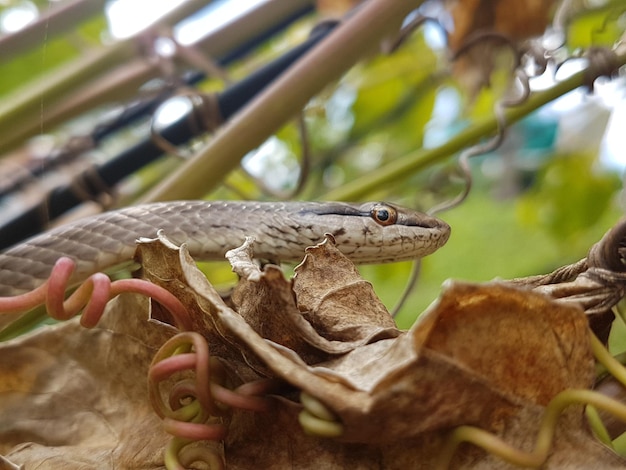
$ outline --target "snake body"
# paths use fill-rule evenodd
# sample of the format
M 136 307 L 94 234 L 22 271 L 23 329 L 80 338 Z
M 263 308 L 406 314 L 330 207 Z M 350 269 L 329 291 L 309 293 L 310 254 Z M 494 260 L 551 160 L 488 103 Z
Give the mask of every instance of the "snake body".
M 154 237 L 159 229 L 171 240 L 178 244 L 186 243 L 192 256 L 199 260 L 223 260 L 226 251 L 241 245 L 247 235 L 254 238 L 254 252 L 256 257 L 275 261 L 296 262 L 302 259 L 305 247 L 319 243 L 327 232 L 333 235 L 340 250 L 356 263 L 380 263 L 418 258 L 432 253 L 448 240 L 450 227 L 439 219 L 421 213 L 384 203 L 351 204 L 336 202 L 265 202 L 180 201 L 139 205 L 86 218 L 34 237 L 0 254 L 0 296 L 14 295 L 31 290 L 44 282 L 48 278 L 55 263 L 62 256 L 71 257 L 78 265 L 71 281 L 76 284 L 96 272 L 109 269 L 132 259 L 137 239 L 141 237 Z

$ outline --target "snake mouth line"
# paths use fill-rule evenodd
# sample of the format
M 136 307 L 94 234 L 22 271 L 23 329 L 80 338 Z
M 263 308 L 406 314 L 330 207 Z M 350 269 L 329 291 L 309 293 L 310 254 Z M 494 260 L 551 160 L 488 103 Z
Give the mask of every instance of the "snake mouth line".
M 445 222 L 435 217 L 424 214 L 420 216 L 414 215 L 400 214 L 397 223 L 401 225 L 432 230 L 436 230 L 446 232 L 450 232 L 450 226 Z

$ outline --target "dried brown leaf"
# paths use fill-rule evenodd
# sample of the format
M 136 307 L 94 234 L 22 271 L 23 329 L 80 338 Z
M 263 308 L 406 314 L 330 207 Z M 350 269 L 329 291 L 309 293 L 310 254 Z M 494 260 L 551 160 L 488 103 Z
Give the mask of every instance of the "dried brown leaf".
M 390 328 L 377 299 L 370 297 L 363 301 L 362 283 L 354 267 L 333 246 L 331 239 L 309 250 L 291 286 L 276 266 L 266 266 L 262 272 L 254 263 L 246 247 L 232 258 L 237 272 L 246 276 L 235 291 L 235 311 L 210 290 L 202 294 L 221 330 L 231 335 L 245 352 L 246 362 L 262 364 L 263 374 L 278 378 L 318 399 L 337 415 L 346 430 L 339 441 L 313 441 L 302 433 L 294 418 L 300 409 L 291 393 L 284 394 L 271 417 L 234 412 L 225 448 L 228 463 L 238 463 L 232 468 L 245 468 L 260 448 L 266 449 L 264 466 L 296 466 L 304 468 L 341 468 L 349 455 L 357 468 L 370 468 L 367 462 L 386 462 L 386 468 L 404 468 L 418 456 L 426 469 L 435 462 L 448 430 L 465 423 L 494 432 L 514 445 L 532 449 L 544 407 L 562 389 L 589 387 L 593 376 L 593 361 L 590 352 L 586 317 L 578 307 L 555 302 L 546 296 L 496 283 L 481 285 L 449 283 L 439 300 L 410 331 L 403 334 Z M 622 461 L 597 446 L 584 427 L 580 408 L 565 413 L 557 433 L 561 439 L 551 460 L 559 469 L 576 447 L 611 465 Z M 351 346 L 343 354 L 319 355 L 303 349 L 302 341 L 310 346 L 320 329 L 325 337 L 342 338 Z M 492 465 L 506 469 L 500 460 L 470 447 L 460 452 L 455 464 L 463 468 Z M 314 466 L 306 466 L 309 453 L 317 455 Z M 240 369 L 248 365 L 230 363 L 242 377 Z M 390 336 L 375 337 L 379 332 L 394 331 Z M 285 448 L 303 452 L 285 454 Z M 354 460 L 354 452 L 366 458 Z
M 344 256 L 334 245 L 330 238 L 315 247 L 309 247 L 302 263 L 296 268 L 293 289 L 297 298 L 298 308 L 320 335 L 332 340 L 355 343 L 361 341 L 365 343 L 378 339 L 396 337 L 399 333 L 391 316 L 386 308 L 376 295 L 370 283 L 363 279 L 351 261 Z
M 287 281 L 278 266 L 266 265 L 262 272 L 253 260 L 253 255 L 250 244 L 246 243 L 241 249 L 233 250 L 227 254 L 235 272 L 242 277 L 232 295 L 232 300 L 239 315 L 258 333 L 265 339 L 281 345 L 291 350 L 308 363 L 317 362 L 332 352 L 343 352 L 347 346 L 340 342 L 329 341 L 319 335 L 308 321 L 303 317 L 298 309 L 291 281 Z
M 223 449 L 228 468 L 297 468 L 310 469 L 432 468 L 442 451 L 448 431 L 459 425 L 473 425 L 492 432 L 518 448 L 532 450 L 546 404 L 563 389 L 590 387 L 594 373 L 585 314 L 578 307 L 553 301 L 546 296 L 497 283 L 482 284 L 448 283 L 439 299 L 408 332 L 397 331 L 368 284 L 363 282 L 352 265 L 327 241 L 310 250 L 293 281 L 287 281 L 277 266 L 256 267 L 248 246 L 231 254 L 234 269 L 243 276 L 233 295 L 234 306 L 227 305 L 199 271 L 184 248 L 178 249 L 162 237 L 140 246 L 145 275 L 175 293 L 189 309 L 194 327 L 208 338 L 211 353 L 228 368 L 228 380 L 233 386 L 262 377 L 280 378 L 288 386 L 276 393 L 273 409 L 268 414 L 232 410 Z M 43 468 L 77 468 L 103 462 L 126 468 L 159 467 L 166 438 L 147 404 L 144 380 L 154 349 L 173 333 L 168 325 L 133 320 L 134 303 L 124 300 L 97 330 L 82 330 L 73 322 L 50 329 L 69 339 L 65 345 L 57 339 L 43 341 L 36 336 L 5 344 L 0 361 L 3 391 L 2 422 L 12 440 L 3 449 L 14 462 L 46 463 Z M 624 468 L 624 461 L 596 443 L 584 426 L 581 407 L 572 407 L 562 415 L 546 468 Z M 298 402 L 298 391 L 303 391 L 325 404 L 340 420 L 345 434 L 334 440 L 311 437 L 301 430 L 297 417 L 303 407 Z M 509 464 L 470 445 L 458 449 L 453 468 L 510 468 Z M 42 407 L 39 402 L 47 394 L 58 400 Z M 18 446 L 29 440 L 36 444 Z M 52 433 L 62 425 L 62 433 Z
M 447 2 L 449 11 L 454 22 L 455 28 L 450 34 L 448 40 L 453 51 L 458 50 L 468 38 L 477 33 L 489 31 L 497 32 L 515 41 L 519 41 L 542 34 L 549 23 L 554 8 L 555 0 L 526 0 L 515 2 L 510 2 L 506 0 L 453 0 Z
M 454 63 L 454 74 L 468 89 L 471 95 L 475 95 L 481 88 L 490 84 L 490 77 L 494 69 L 499 65 L 511 68 L 515 60 L 508 60 L 503 64 L 503 56 L 512 57 L 512 50 L 502 47 L 505 40 L 518 47 L 524 40 L 542 35 L 550 21 L 556 2 L 555 0 L 526 0 L 513 2 L 506 0 L 450 0 L 446 2 L 454 25 L 448 36 L 449 47 L 453 54 L 463 51 Z
M 7 458 L 28 468 L 49 469 L 121 468 L 144 469 L 162 467 L 162 450 L 168 439 L 147 400 L 146 376 L 151 359 L 158 347 L 174 333 L 173 329 L 161 324 L 146 322 L 147 302 L 144 297 L 125 294 L 111 302 L 101 323 L 95 329 L 85 330 L 74 320 L 40 329 L 33 334 L 0 344 L 0 450 Z
M 450 284 L 446 289 L 435 310 L 425 313 L 412 331 L 421 335 L 428 331 L 428 336 L 422 339 L 423 346 L 444 355 L 459 365 L 471 369 L 475 374 L 488 378 L 492 386 L 509 394 L 513 394 L 528 402 L 545 405 L 559 392 L 568 388 L 590 388 L 595 377 L 594 362 L 589 343 L 588 319 L 578 306 L 554 302 L 546 296 L 525 290 L 513 289 L 503 284 L 494 282 L 480 285 L 461 283 Z

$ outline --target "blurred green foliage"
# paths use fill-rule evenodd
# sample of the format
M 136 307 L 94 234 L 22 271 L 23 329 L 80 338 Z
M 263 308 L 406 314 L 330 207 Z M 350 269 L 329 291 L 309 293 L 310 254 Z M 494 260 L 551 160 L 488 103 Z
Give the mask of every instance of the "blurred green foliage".
M 570 50 L 574 50 L 578 48 L 586 48 L 590 46 L 611 46 L 624 33 L 623 22 L 624 6 L 622 0 L 616 0 L 606 2 L 606 4 L 596 10 L 588 11 L 580 15 L 569 25 L 568 32 L 567 46 Z
M 47 74 L 66 63 L 81 56 L 90 47 L 100 45 L 103 33 L 107 30 L 107 23 L 103 15 L 99 15 L 82 24 L 74 31 L 68 31 L 68 35 L 63 35 L 52 38 L 48 38 L 45 30 L 41 32 L 41 46 L 26 52 L 2 64 L 2 74 L 0 74 L 0 97 L 8 94 Z
M 487 158 L 478 159 L 472 164 L 473 187 L 469 198 L 459 206 L 439 215 L 452 226 L 452 237 L 444 248 L 424 260 L 419 285 L 397 317 L 400 327 L 409 327 L 417 317 L 438 295 L 445 279 L 485 281 L 497 278 L 510 278 L 545 273 L 584 257 L 589 249 L 620 217 L 622 210 L 619 205 L 620 178 L 616 171 L 600 167 L 597 153 L 561 155 L 555 145 L 558 134 L 558 120 L 568 116 L 547 119 L 537 112 L 508 129 L 509 138 L 503 150 L 496 150 Z M 510 70 L 499 69 L 493 74 L 492 87 L 471 98 L 446 72 L 441 51 L 432 50 L 420 30 L 391 55 L 377 56 L 357 67 L 311 102 L 305 113 L 313 162 L 303 199 L 316 199 L 330 188 L 376 171 L 377 167 L 422 146 L 427 133 L 435 130 L 452 140 L 458 129 L 492 112 L 494 104 L 501 98 L 510 77 Z M 391 186 L 378 189 L 369 199 L 385 199 L 424 209 L 450 199 L 462 189 L 456 177 L 456 155 L 451 156 L 419 174 L 411 175 Z M 411 262 L 387 265 L 360 267 L 362 274 L 373 283 L 378 294 L 390 308 L 399 297 L 411 270 Z M 299 137 L 294 126 L 287 126 L 278 135 L 290 150 L 294 159 L 299 158 Z M 228 179 L 246 194 L 256 194 L 241 171 Z M 488 168 L 507 165 L 514 176 L 509 183 L 501 172 L 495 174 Z M 587 37 L 591 37 L 590 29 L 598 26 L 582 15 L 579 20 L 586 24 Z M 445 92 L 448 99 L 440 101 L 449 108 L 435 110 L 438 97 Z M 577 34 L 584 35 L 585 26 L 576 23 Z M 442 124 L 441 114 L 455 116 Z M 457 102 L 450 101 L 451 91 L 456 91 Z M 462 110 L 456 116 L 451 106 Z M 220 198 L 230 195 L 220 190 Z M 309 28 L 306 22 L 298 27 Z M 268 170 L 269 179 L 275 173 Z
M 600 168 L 594 155 L 575 155 L 556 155 L 543 166 L 536 174 L 536 181 L 532 188 L 520 197 L 518 211 L 520 217 L 526 224 L 541 228 L 565 245 L 576 246 L 577 239 L 591 226 L 597 224 L 612 207 L 616 193 L 620 188 L 621 184 L 618 174 Z

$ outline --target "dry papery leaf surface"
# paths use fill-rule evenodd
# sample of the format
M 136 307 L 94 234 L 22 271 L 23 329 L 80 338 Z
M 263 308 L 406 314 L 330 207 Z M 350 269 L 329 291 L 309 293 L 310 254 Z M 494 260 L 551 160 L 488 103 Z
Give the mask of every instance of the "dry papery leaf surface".
M 371 469 L 433 469 L 450 430 L 459 425 L 473 425 L 492 432 L 514 446 L 531 451 L 545 406 L 557 393 L 569 388 L 591 388 L 595 369 L 589 343 L 587 320 L 581 309 L 556 302 L 545 296 L 495 283 L 478 284 L 448 283 L 437 301 L 409 331 L 399 331 L 369 283 L 362 279 L 353 265 L 334 247 L 331 238 L 310 250 L 290 281 L 277 266 L 256 267 L 249 244 L 231 254 L 230 262 L 241 278 L 227 305 L 185 252 L 162 238 L 139 245 L 144 277 L 167 288 L 182 300 L 193 316 L 193 329 L 207 337 L 211 353 L 226 366 L 232 386 L 266 376 L 285 382 L 269 413 L 234 410 L 223 419 L 229 430 L 222 447 L 226 468 Z M 111 302 L 103 321 L 93 330 L 84 330 L 74 321 L 40 329 L 30 335 L 0 345 L 0 452 L 8 462 L 36 469 L 121 468 L 163 468 L 163 450 L 169 438 L 148 402 L 146 378 L 151 359 L 161 344 L 177 332 L 158 309 L 139 296 L 124 295 Z M 583 423 L 582 407 L 571 407 L 561 416 L 552 450 L 544 469 L 625 468 L 625 462 L 596 441 Z M 298 423 L 300 390 L 323 402 L 344 426 L 341 438 L 328 439 L 307 435 Z M 472 445 L 462 445 L 455 454 L 451 468 L 514 468 Z

